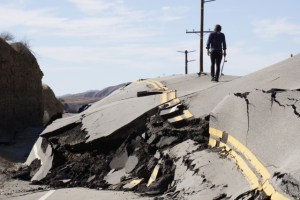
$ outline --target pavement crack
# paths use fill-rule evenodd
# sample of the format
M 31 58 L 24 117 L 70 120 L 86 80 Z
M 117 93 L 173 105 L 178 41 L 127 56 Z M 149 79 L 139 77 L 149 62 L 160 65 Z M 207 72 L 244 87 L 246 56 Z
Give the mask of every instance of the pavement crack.
M 297 117 L 298 115 L 298 119 L 300 117 L 300 113 L 297 111 L 297 107 L 295 105 L 291 105 L 292 109 L 293 107 L 294 113 Z
M 272 107 L 274 102 L 277 103 L 280 107 L 284 107 L 286 106 L 282 104 L 276 99 L 277 91 L 275 90 L 271 90 L 269 91 L 271 94 L 271 107 Z
M 246 92 L 244 93 L 234 93 L 235 96 L 242 98 L 245 100 L 247 108 L 247 122 L 248 120 L 247 135 L 248 135 L 250 127 L 250 123 L 249 110 L 249 105 L 250 103 L 248 98 L 247 97 L 250 93 L 251 92 Z
M 300 100 L 293 98 L 288 98 L 288 100 L 293 101 L 294 101 L 294 105 L 295 104 Z
M 293 110 L 295 115 L 299 118 L 300 117 L 300 113 L 297 110 L 297 108 L 295 104 L 300 100 L 293 98 L 287 98 L 288 100 L 293 101 L 294 101 L 294 104 L 288 104 L 284 105 L 279 102 L 276 97 L 277 93 L 280 92 L 285 91 L 287 90 L 277 89 L 272 89 L 268 91 L 262 91 L 265 93 L 270 93 L 271 95 L 271 107 L 273 106 L 273 102 L 277 103 L 280 107 L 292 107 Z

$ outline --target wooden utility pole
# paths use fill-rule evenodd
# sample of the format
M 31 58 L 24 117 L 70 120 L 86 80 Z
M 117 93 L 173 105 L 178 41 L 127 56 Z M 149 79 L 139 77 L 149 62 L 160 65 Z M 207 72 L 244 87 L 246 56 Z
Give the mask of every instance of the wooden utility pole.
M 188 60 L 188 53 L 195 52 L 195 50 L 191 51 L 184 50 L 186 51 L 179 51 L 177 52 L 184 53 L 185 53 L 185 74 L 188 74 L 188 62 L 191 62 L 196 60 Z
M 200 24 L 200 60 L 199 58 L 200 62 L 199 64 L 200 68 L 199 77 L 203 72 L 203 41 L 204 33 L 203 35 L 204 27 L 204 4 L 205 0 L 201 0 L 201 9 Z
M 205 73 L 203 71 L 203 43 L 204 33 L 209 33 L 213 31 L 204 31 L 204 4 L 208 2 L 214 1 L 216 0 L 201 0 L 200 6 L 200 31 L 186 31 L 186 33 L 200 33 L 200 51 L 199 68 L 199 76 L 203 74 L 205 75 Z

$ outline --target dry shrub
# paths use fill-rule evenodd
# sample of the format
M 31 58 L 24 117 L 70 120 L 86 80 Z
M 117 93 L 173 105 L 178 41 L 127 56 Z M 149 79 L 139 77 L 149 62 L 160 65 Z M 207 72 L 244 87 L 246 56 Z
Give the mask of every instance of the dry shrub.
M 8 42 L 9 41 L 13 41 L 15 39 L 13 35 L 11 33 L 7 32 L 2 32 L 4 33 L 0 33 L 0 38 Z
M 23 39 L 22 41 L 11 44 L 12 47 L 21 54 L 26 55 L 30 55 L 32 54 L 33 56 L 33 53 L 31 49 L 30 50 L 30 46 L 28 40 Z

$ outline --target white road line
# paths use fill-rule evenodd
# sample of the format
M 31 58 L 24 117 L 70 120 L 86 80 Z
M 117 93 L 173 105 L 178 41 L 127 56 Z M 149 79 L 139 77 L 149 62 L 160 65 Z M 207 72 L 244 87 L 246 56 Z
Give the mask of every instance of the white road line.
M 50 190 L 50 191 L 45 194 L 45 195 L 38 199 L 39 200 L 45 200 L 52 195 L 55 191 L 56 190 Z

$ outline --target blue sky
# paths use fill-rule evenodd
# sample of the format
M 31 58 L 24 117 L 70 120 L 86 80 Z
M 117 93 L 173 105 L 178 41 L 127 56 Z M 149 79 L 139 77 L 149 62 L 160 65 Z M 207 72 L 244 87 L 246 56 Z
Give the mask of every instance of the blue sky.
M 14 35 L 16 41 L 24 40 L 28 41 L 44 74 L 43 81 L 49 85 L 57 95 L 81 92 L 93 89 L 101 89 L 108 86 L 137 80 L 143 78 L 151 78 L 184 73 L 184 55 L 176 51 L 193 50 L 198 50 L 189 54 L 189 58 L 197 61 L 189 63 L 189 73 L 198 73 L 199 65 L 199 36 L 195 34 L 186 34 L 185 30 L 199 30 L 200 18 L 200 0 L 39 0 L 0 0 L 0 32 L 9 32 Z M 291 53 L 296 54 L 300 53 L 300 0 L 295 0 L 218 0 L 205 4 L 205 30 L 212 29 L 217 22 L 222 25 L 227 40 L 228 50 L 227 62 L 224 70 L 225 74 L 238 75 L 245 75 L 285 59 L 289 57 Z M 209 57 L 204 54 L 204 71 L 209 71 Z M 206 34 L 204 41 L 208 40 Z

